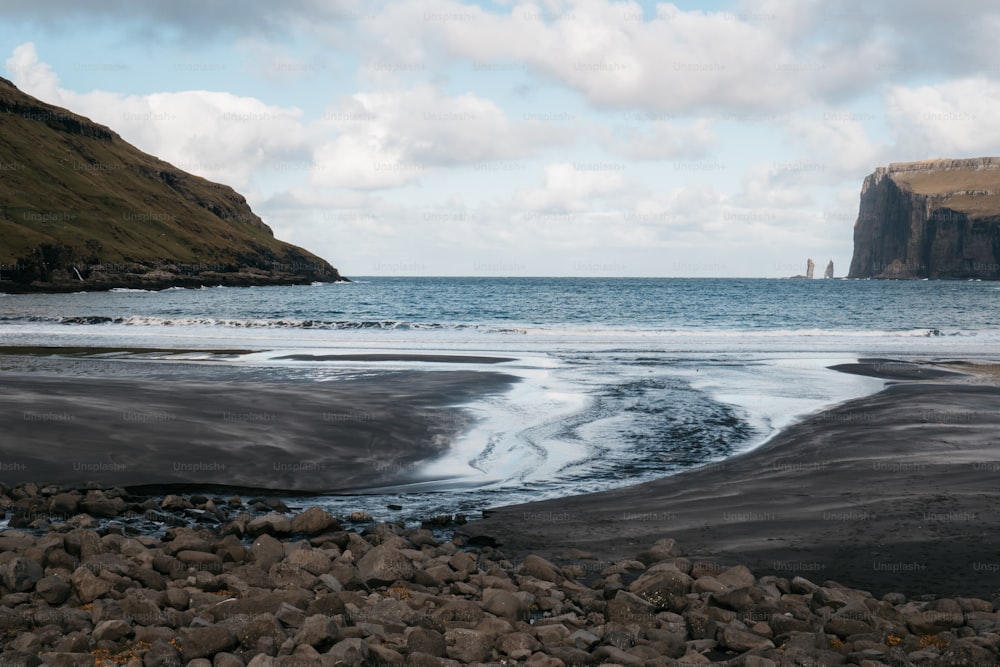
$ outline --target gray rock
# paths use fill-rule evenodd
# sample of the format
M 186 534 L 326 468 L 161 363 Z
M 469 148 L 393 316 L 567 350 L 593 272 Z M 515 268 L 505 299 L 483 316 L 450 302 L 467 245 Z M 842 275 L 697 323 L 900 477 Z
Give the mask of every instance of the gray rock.
M 465 663 L 484 662 L 491 658 L 493 647 L 493 638 L 489 635 L 476 630 L 461 628 L 449 629 L 445 634 L 445 639 L 448 657 Z
M 446 642 L 443 634 L 431 629 L 420 627 L 416 627 L 408 634 L 406 644 L 408 653 L 423 653 L 431 656 L 442 657 L 446 655 Z
M 628 590 L 658 608 L 666 607 L 675 598 L 684 597 L 691 589 L 693 578 L 677 570 L 666 569 L 654 572 L 646 572 L 637 579 L 629 586 Z
M 498 637 L 494 645 L 499 652 L 515 660 L 524 660 L 530 657 L 534 652 L 539 651 L 542 647 L 541 643 L 535 638 L 524 632 L 513 632 Z
M 527 616 L 526 611 L 523 607 L 520 599 L 512 593 L 508 591 L 496 589 L 485 589 L 482 593 L 484 611 L 512 622 L 520 620 L 527 620 Z
M 330 572 L 332 565 L 330 558 L 320 551 L 311 549 L 300 549 L 291 552 L 285 559 L 285 562 L 299 567 L 313 575 L 318 576 L 326 574 Z
M 350 638 L 341 641 L 334 645 L 327 653 L 323 655 L 322 662 L 324 667 L 356 666 L 365 664 L 369 656 L 369 650 L 367 644 L 362 640 L 358 638 Z
M 60 493 L 53 496 L 49 502 L 49 511 L 54 514 L 66 517 L 70 517 L 78 512 L 81 495 L 76 492 L 69 492 L 67 493 Z
M 676 541 L 671 538 L 665 538 L 656 541 L 651 547 L 639 553 L 635 559 L 648 566 L 658 562 L 673 558 L 682 556 L 683 554 Z
M 104 596 L 111 590 L 111 584 L 108 582 L 95 576 L 90 570 L 85 567 L 80 567 L 75 570 L 71 576 L 71 582 L 81 602 L 86 604 Z
M 272 566 L 281 561 L 284 557 L 284 549 L 281 543 L 273 537 L 269 535 L 262 535 L 256 538 L 249 550 L 249 561 L 265 572 L 269 571 Z
M 415 570 L 410 560 L 397 549 L 386 545 L 379 545 L 366 553 L 357 564 L 359 578 L 365 583 L 370 586 L 386 585 L 401 579 L 408 579 L 413 576 Z
M 584 629 L 580 629 L 570 635 L 569 639 L 576 648 L 589 651 L 600 642 L 600 638 L 596 635 Z
M 296 628 L 301 628 L 306 619 L 305 613 L 297 607 L 286 602 L 282 602 L 274 615 L 277 620 L 285 627 Z
M 184 659 L 188 661 L 198 658 L 204 658 L 213 656 L 217 653 L 227 651 L 236 647 L 239 643 L 235 632 L 224 624 L 205 627 L 182 628 L 178 631 L 181 645 L 181 652 Z
M 32 590 L 44 574 L 43 569 L 36 561 L 21 557 L 17 557 L 0 567 L 3 575 L 3 583 L 10 590 L 16 592 L 23 592 Z
M 288 638 L 285 632 L 272 613 L 264 613 L 251 615 L 249 619 L 240 624 L 237 631 L 238 640 L 243 647 L 251 649 L 257 646 L 259 641 L 263 636 L 271 639 L 278 646 Z M 236 620 L 241 620 L 241 616 L 234 616 Z
M 633 623 L 643 627 L 655 627 L 657 623 L 654 606 L 645 600 L 632 593 L 624 591 L 618 591 L 613 599 L 607 603 L 607 617 L 610 622 L 629 624 Z
M 96 641 L 101 641 L 106 640 L 116 642 L 129 637 L 134 633 L 130 624 L 123 620 L 103 620 L 95 626 L 92 637 Z
M 47 652 L 39 655 L 49 667 L 93 667 L 95 663 L 94 656 L 90 653 Z
M 213 667 L 246 667 L 243 659 L 232 653 L 222 652 L 216 654 L 213 659 Z
M 69 596 L 71 589 L 69 583 L 57 574 L 52 574 L 46 577 L 42 577 L 35 586 L 35 592 L 41 598 L 51 605 L 59 605 L 66 601 Z
M 309 645 L 320 651 L 325 651 L 338 641 L 340 634 L 339 628 L 332 619 L 326 616 L 317 614 L 307 617 L 293 640 L 296 645 Z
M 95 517 L 106 518 L 115 517 L 124 512 L 126 508 L 126 504 L 124 500 L 118 497 L 110 498 L 105 495 L 103 491 L 97 490 L 88 491 L 84 498 L 79 501 L 79 510 Z
M 731 626 L 727 626 L 719 635 L 720 643 L 731 650 L 741 653 L 749 650 L 774 648 L 774 644 L 768 639 L 752 633 L 737 629 Z
M 289 518 L 276 512 L 272 512 L 262 516 L 256 517 L 249 522 L 246 527 L 246 531 L 251 537 L 255 537 L 264 534 L 283 536 L 288 535 L 292 532 L 292 524 Z

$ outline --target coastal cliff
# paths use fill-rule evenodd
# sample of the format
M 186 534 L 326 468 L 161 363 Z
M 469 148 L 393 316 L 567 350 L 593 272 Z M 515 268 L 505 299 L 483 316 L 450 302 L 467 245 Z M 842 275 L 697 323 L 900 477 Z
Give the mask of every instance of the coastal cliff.
M 920 279 L 1000 279 L 1000 158 L 987 157 L 970 159 L 942 159 L 892 164 L 877 168 L 863 183 L 858 219 L 854 228 L 854 250 L 848 278 Z
M 0 292 L 44 292 L 102 290 L 120 287 L 156 289 L 173 286 L 226 285 L 237 286 L 294 284 L 343 280 L 335 267 L 305 249 L 275 239 L 272 230 L 252 211 L 245 198 L 230 187 L 189 174 L 130 145 L 110 129 L 67 110 L 41 102 L 17 89 L 12 82 L 0 78 Z

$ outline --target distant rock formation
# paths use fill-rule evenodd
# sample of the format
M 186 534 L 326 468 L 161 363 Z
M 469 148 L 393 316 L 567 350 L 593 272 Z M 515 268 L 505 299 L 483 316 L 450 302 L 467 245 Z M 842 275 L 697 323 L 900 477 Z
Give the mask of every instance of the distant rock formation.
M 1000 157 L 985 157 L 970 159 L 943 159 L 893 164 L 878 168 L 866 178 L 862 187 L 859 215 L 854 228 L 854 250 L 848 278 L 918 279 L 1000 279 Z
M 834 264 L 832 259 L 828 264 L 824 273 L 824 278 L 828 279 L 832 279 L 834 276 Z
M 0 292 L 45 292 L 99 290 L 121 287 L 159 289 L 172 286 L 227 285 L 283 285 L 344 280 L 332 265 L 304 249 L 276 239 L 267 224 L 252 211 L 245 198 L 230 187 L 185 172 L 130 145 L 110 129 L 67 110 L 43 102 L 20 91 L 9 81 L 0 77 Z
M 806 278 L 811 279 L 814 277 L 814 273 L 815 265 L 814 261 L 810 258 L 811 259 L 807 259 L 807 265 Z

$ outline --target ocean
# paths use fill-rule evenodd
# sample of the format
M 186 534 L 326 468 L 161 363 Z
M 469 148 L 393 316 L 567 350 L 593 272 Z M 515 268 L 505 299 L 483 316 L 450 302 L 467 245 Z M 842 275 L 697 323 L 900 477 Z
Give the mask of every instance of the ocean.
M 1000 284 L 984 282 L 725 279 L 474 278 L 361 277 L 353 282 L 292 287 L 216 288 L 0 296 L 0 345 L 133 348 L 186 351 L 182 355 L 154 352 L 106 356 L 101 373 L 211 378 L 221 366 L 257 373 L 259 377 L 308 383 L 329 382 L 388 371 L 495 370 L 519 378 L 508 390 L 457 404 L 471 418 L 440 458 L 424 463 L 411 484 L 360 489 L 352 495 L 288 499 L 295 506 L 318 504 L 339 515 L 364 510 L 376 518 L 408 520 L 459 512 L 473 517 L 486 508 L 619 487 L 669 475 L 753 449 L 793 421 L 842 401 L 878 391 L 884 381 L 835 372 L 826 367 L 866 357 L 993 360 L 1000 349 Z M 4 368 L 65 375 L 93 373 L 93 365 L 74 357 L 7 357 Z M 502 363 L 309 359 L 341 353 L 498 356 L 511 359 Z

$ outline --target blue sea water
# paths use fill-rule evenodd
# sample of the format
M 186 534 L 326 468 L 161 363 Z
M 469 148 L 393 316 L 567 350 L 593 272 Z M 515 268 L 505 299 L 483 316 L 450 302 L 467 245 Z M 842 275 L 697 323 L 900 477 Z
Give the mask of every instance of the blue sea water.
M 430 479 L 451 478 L 451 483 L 371 490 L 363 497 L 312 499 L 339 513 L 361 508 L 380 518 L 397 518 L 385 509 L 388 502 L 403 504 L 409 518 L 456 511 L 475 512 L 486 507 L 598 490 L 654 479 L 755 447 L 793 420 L 847 399 L 879 390 L 883 381 L 828 371 L 827 366 L 866 357 L 993 360 L 1000 352 L 1000 284 L 983 282 L 723 279 L 437 278 L 370 277 L 347 283 L 292 287 L 176 289 L 153 291 L 0 296 L 0 345 L 144 347 L 193 350 L 184 357 L 192 369 L 204 358 L 204 374 L 219 362 L 261 369 L 270 377 L 325 383 L 352 374 L 388 369 L 499 370 L 522 378 L 509 392 L 461 404 L 475 419 L 473 427 L 450 443 L 449 453 L 421 471 Z M 419 361 L 294 361 L 278 359 L 290 352 L 322 355 L 349 352 L 500 355 L 514 359 L 501 365 L 447 364 Z M 220 362 L 211 349 L 249 350 Z

